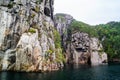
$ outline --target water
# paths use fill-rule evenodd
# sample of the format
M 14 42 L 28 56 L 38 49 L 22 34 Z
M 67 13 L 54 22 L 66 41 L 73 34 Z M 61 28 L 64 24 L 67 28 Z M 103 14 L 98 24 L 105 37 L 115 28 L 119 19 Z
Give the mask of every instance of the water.
M 120 80 L 120 66 L 119 64 L 115 65 L 111 64 L 113 65 L 95 66 L 97 67 L 85 66 L 79 66 L 75 68 L 72 66 L 70 66 L 63 70 L 51 72 L 43 73 L 25 73 L 9 72 L 1 72 L 0 75 L 0 80 Z

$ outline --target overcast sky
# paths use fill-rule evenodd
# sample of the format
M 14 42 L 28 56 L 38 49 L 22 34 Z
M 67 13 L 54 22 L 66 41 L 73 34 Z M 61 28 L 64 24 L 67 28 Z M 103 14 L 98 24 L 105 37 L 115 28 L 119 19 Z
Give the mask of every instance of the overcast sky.
M 76 19 L 83 22 L 93 25 L 97 24 L 106 23 L 110 21 L 120 21 L 120 0 L 53 0 L 55 1 L 54 6 L 54 13 L 66 13 L 71 15 Z

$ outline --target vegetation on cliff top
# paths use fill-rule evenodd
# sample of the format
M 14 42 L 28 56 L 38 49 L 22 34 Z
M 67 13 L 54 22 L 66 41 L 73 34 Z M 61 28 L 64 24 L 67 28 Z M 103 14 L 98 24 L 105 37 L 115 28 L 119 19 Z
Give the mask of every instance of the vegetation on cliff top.
M 116 60 L 116 58 L 120 58 L 120 51 L 119 46 L 120 48 L 120 41 L 119 43 L 120 39 L 120 22 L 110 22 L 106 24 L 102 24 L 94 26 L 91 26 L 85 23 L 78 21 L 74 20 L 71 24 L 68 30 L 68 34 L 70 35 L 72 33 L 79 32 L 77 31 L 88 33 L 90 37 L 95 37 L 99 38 L 102 44 L 103 44 L 104 50 L 108 55 L 110 61 L 111 60 L 115 58 Z
M 71 24 L 68 30 L 69 33 L 74 33 L 79 31 L 82 32 L 88 33 L 90 37 L 98 37 L 98 35 L 96 29 L 94 27 L 82 22 L 74 20 Z

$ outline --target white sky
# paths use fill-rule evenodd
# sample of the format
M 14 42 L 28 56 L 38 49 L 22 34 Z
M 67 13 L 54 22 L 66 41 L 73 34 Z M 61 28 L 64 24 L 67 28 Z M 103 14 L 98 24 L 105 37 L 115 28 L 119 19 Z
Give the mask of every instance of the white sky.
M 57 13 L 64 13 L 69 14 L 75 18 L 76 19 L 83 22 L 93 25 L 97 24 L 106 23 L 110 21 L 120 21 L 120 0 L 53 0 L 55 1 L 54 6 L 54 12 Z

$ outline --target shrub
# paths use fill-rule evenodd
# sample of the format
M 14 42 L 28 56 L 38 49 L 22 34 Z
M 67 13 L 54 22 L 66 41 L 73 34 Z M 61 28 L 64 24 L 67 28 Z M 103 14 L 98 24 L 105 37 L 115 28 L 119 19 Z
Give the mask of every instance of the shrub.
M 61 37 L 59 33 L 55 28 L 53 32 L 54 36 L 55 46 L 57 48 L 61 48 Z
M 47 50 L 46 53 L 48 54 L 52 54 L 53 52 L 53 50 Z
M 33 12 L 31 15 L 31 18 L 34 18 L 35 16 L 35 14 Z
M 13 4 L 14 6 L 13 2 L 11 2 L 6 6 L 10 9 L 13 8 Z
M 34 28 L 30 28 L 28 32 L 32 33 L 36 33 L 36 30 Z
M 40 10 L 39 6 L 36 6 L 34 10 L 36 10 L 34 11 L 38 13 Z
M 44 1 L 42 0 L 37 0 L 36 3 L 40 4 L 40 3 Z
M 63 54 L 62 53 L 62 49 L 58 48 L 57 50 L 56 48 L 56 62 L 61 63 L 61 62 L 65 62 L 65 58 Z

